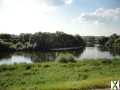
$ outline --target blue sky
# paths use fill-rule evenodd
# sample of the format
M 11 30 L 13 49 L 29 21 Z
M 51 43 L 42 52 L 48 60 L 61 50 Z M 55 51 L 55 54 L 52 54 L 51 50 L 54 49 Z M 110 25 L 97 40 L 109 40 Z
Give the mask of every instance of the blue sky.
M 78 7 L 79 9 L 80 7 L 82 11 L 82 9 L 87 11 L 92 10 L 94 10 L 98 8 L 109 8 L 107 9 L 112 8 L 116 8 L 120 7 L 120 0 L 75 0 L 74 5 Z
M 9 33 L 13 34 L 28 33 L 34 33 L 39 31 L 46 32 L 52 32 L 61 31 L 72 34 L 79 34 L 83 36 L 84 35 L 110 35 L 114 33 L 120 34 L 120 0 L 0 0 L 0 33 Z

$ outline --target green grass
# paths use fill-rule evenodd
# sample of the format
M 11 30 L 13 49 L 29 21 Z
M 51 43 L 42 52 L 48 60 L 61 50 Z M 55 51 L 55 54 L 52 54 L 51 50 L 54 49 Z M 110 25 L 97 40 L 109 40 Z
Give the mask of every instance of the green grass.
M 74 63 L 68 63 L 50 62 L 41 63 L 29 64 L 24 64 L 6 65 L 1 65 L 0 68 L 0 90 L 87 90 L 97 88 L 110 88 L 110 80 L 120 80 L 120 59 L 115 59 L 110 61 L 106 60 L 88 60 L 78 61 Z

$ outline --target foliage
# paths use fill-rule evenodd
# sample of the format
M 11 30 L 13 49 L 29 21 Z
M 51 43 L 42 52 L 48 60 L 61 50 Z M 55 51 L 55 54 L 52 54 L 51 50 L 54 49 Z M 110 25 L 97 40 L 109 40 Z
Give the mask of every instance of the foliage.
M 97 44 L 98 38 L 98 36 L 83 36 L 84 41 L 86 42 L 86 46 L 90 47 L 94 47 L 95 44 Z
M 52 33 L 44 32 L 45 33 L 40 32 L 33 34 L 26 33 L 26 34 L 23 33 L 19 35 L 2 34 L 0 34 L 0 51 L 3 47 L 4 49 L 2 50 L 6 50 L 4 51 L 11 49 L 18 50 L 16 51 L 23 50 L 36 50 L 45 51 L 56 48 L 60 48 L 73 47 L 84 47 L 85 45 L 85 43 L 81 37 L 82 36 L 77 35 L 75 36 L 68 34 L 67 34 L 63 32 L 59 32 L 57 31 L 56 33 Z
M 8 42 L 4 42 L 3 40 L 0 40 L 0 51 L 13 51 L 15 49 L 11 48 L 12 43 Z
M 114 34 L 109 37 L 103 37 L 99 39 L 99 44 L 106 47 L 111 48 L 117 48 L 115 47 L 119 48 L 120 46 L 120 36 L 116 34 Z
M 60 55 L 56 58 L 56 62 L 67 63 L 72 62 L 76 62 L 73 55 L 68 53 L 64 54 L 58 54 Z
M 116 39 L 114 43 L 114 45 L 120 48 L 120 37 Z
M 105 45 L 109 38 L 104 36 L 98 39 L 98 43 L 103 46 L 105 46 Z

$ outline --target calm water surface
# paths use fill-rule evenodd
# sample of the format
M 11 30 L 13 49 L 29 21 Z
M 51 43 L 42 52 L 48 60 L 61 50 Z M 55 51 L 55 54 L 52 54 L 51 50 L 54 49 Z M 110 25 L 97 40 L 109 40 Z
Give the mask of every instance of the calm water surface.
M 6 58 L 1 59 L 0 61 L 0 65 L 3 64 L 9 64 L 22 63 L 32 63 L 32 61 L 30 57 L 26 57 L 21 55 L 12 55 L 11 57 L 6 59 Z
M 13 53 L 0 53 L 0 65 L 4 64 L 8 64 L 21 63 L 28 63 L 39 62 L 43 62 L 43 60 L 46 61 L 51 61 L 55 60 L 57 56 L 61 53 L 70 53 L 74 55 L 75 59 L 79 59 L 77 60 L 84 59 L 100 59 L 104 58 L 106 59 L 119 58 L 120 56 L 119 54 L 115 53 L 112 52 L 114 51 L 110 51 L 98 48 L 99 47 L 87 47 L 82 51 L 77 50 L 79 51 L 68 51 L 64 52 L 66 51 L 62 52 L 43 52 L 45 53 L 41 52 L 43 53 L 39 52 L 33 52 L 25 53 L 21 52 Z
M 102 51 L 97 47 L 86 47 L 86 48 L 83 53 L 78 57 L 81 59 L 103 59 L 104 58 L 111 59 L 117 56 L 113 56 L 109 51 Z

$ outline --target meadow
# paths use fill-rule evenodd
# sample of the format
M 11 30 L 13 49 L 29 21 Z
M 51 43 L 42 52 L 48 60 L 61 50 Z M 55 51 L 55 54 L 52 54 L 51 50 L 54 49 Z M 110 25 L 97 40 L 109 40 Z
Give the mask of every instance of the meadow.
M 108 59 L 102 59 L 98 60 L 83 60 L 75 62 L 69 62 L 65 63 L 61 62 L 48 62 L 29 64 L 23 64 L 5 65 L 1 65 L 0 68 L 0 90 L 87 90 L 99 88 L 110 88 L 110 81 L 113 80 L 120 80 L 120 59 L 106 60 Z

